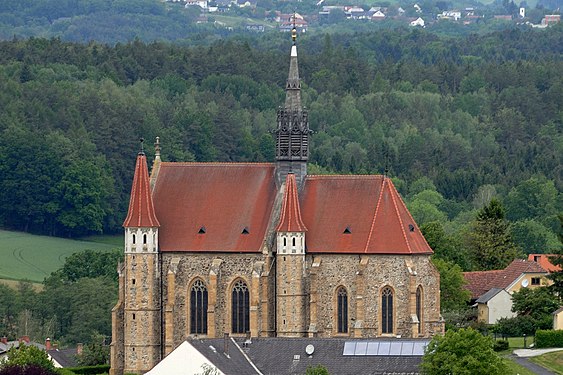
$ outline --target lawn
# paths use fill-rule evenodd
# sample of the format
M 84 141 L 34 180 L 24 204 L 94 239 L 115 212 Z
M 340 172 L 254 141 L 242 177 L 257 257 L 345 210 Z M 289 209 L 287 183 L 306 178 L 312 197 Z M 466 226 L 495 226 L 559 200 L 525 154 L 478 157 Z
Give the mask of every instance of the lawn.
M 35 282 L 42 282 L 45 277 L 62 266 L 66 257 L 70 254 L 88 249 L 99 251 L 106 251 L 123 246 L 121 237 L 117 236 L 119 243 L 115 238 L 111 240 L 107 237 L 102 237 L 103 241 L 96 237 L 86 240 L 74 240 L 43 236 L 38 236 L 25 233 L 0 230 L 0 256 L 2 260 L 0 264 L 0 279 L 19 280 L 29 280 Z
M 504 361 L 508 368 L 508 370 L 507 375 L 535 375 L 535 373 L 528 369 L 511 360 L 508 358 L 504 358 Z
M 535 363 L 548 369 L 558 374 L 563 374 L 563 351 L 547 353 L 537 357 L 532 357 L 530 360 Z

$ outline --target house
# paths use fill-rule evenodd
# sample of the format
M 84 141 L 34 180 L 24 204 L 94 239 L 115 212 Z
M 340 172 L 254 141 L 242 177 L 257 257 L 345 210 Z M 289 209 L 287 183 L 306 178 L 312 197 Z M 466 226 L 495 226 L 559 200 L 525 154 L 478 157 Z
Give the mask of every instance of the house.
M 556 330 L 562 330 L 563 328 L 563 307 L 560 307 L 559 309 L 552 313 L 553 317 L 553 329 Z
M 366 11 L 362 8 L 357 6 L 353 6 L 353 7 L 346 8 L 345 13 L 347 18 L 350 19 L 356 19 L 354 20 L 360 19 L 364 19 Z
M 437 18 L 440 20 L 448 20 L 459 21 L 457 20 L 461 19 L 461 11 L 456 11 L 451 10 L 447 11 L 443 11 L 442 13 L 437 15 Z
M 308 175 L 307 168 L 310 146 L 309 113 L 302 105 L 296 40 L 298 32 L 293 29 L 285 101 L 278 110 L 274 127 L 275 161 L 267 163 L 206 163 L 162 162 L 160 139 L 156 140 L 154 158 L 150 174 L 146 154 L 142 151 L 137 155 L 128 212 L 123 224 L 125 233 L 124 263 L 119 266 L 118 301 L 112 311 L 111 375 L 148 372 L 191 336 L 191 345 L 207 358 L 224 342 L 224 332 L 248 344 L 243 350 L 257 368 L 301 369 L 312 358 L 354 361 L 360 366 L 380 366 L 401 371 L 401 361 L 419 362 L 412 358 L 416 339 L 428 339 L 444 332 L 444 322 L 440 315 L 440 275 L 430 259 L 433 253 L 390 178 L 384 175 Z M 413 339 L 399 346 L 386 342 L 399 337 Z M 315 354 L 302 355 L 303 348 L 310 344 L 316 346 Z M 389 356 L 401 353 L 411 353 L 409 358 L 387 360 Z M 382 358 L 366 360 L 367 350 Z M 358 344 L 359 338 L 372 340 Z
M 198 6 L 203 9 L 208 9 L 208 1 L 206 0 L 187 0 L 185 5 L 185 9 L 186 8 L 193 6 Z
M 371 20 L 374 21 L 379 21 L 384 20 L 386 16 L 385 15 L 380 9 L 371 16 Z
M 60 368 L 77 367 L 77 356 L 82 354 L 83 348 L 83 344 L 78 344 L 76 348 L 60 349 L 56 348 L 51 345 L 50 339 L 47 339 L 46 342 L 46 349 L 45 349 L 49 359 L 51 360 L 56 368 Z
M 548 285 L 549 281 L 545 277 L 548 273 L 537 262 L 519 259 L 516 259 L 503 270 L 464 272 L 464 276 L 467 283 L 464 287 L 470 291 L 472 300 L 477 305 L 478 313 L 478 321 L 489 324 L 494 324 L 501 317 L 508 317 L 507 312 L 511 310 L 512 304 L 511 295 L 522 288 L 536 288 L 542 286 Z M 502 289 L 506 293 L 501 292 Z
M 556 254 L 529 254 L 528 257 L 528 261 L 533 261 L 537 263 L 545 270 L 550 273 L 555 272 L 561 271 L 561 267 L 559 265 L 555 265 L 551 263 L 551 258 L 557 256 Z
M 309 367 L 323 366 L 332 374 L 346 375 L 379 374 L 415 374 L 419 372 L 419 367 L 424 349 L 429 344 L 429 339 L 336 339 L 326 340 L 315 338 L 279 338 L 235 339 L 231 336 L 220 339 L 201 339 L 189 338 L 185 341 L 168 356 L 150 371 L 146 375 L 179 375 L 203 373 L 206 368 L 217 374 L 234 375 L 272 374 L 283 375 L 304 374 Z
M 561 15 L 557 14 L 558 15 L 545 15 L 541 22 L 541 25 L 546 26 L 552 25 L 560 22 L 561 20 Z
M 511 311 L 512 303 L 511 295 L 506 290 L 498 288 L 492 288 L 476 300 L 477 308 L 477 319 L 479 322 L 483 322 L 487 324 L 495 324 L 500 318 L 510 318 L 517 315 Z
M 425 23 L 423 19 L 420 17 L 418 17 L 418 18 L 410 22 L 410 26 L 415 27 L 425 27 Z
M 42 344 L 31 341 L 29 336 L 25 335 L 18 340 L 9 341 L 6 336 L 0 337 L 0 362 L 7 356 L 8 352 L 11 348 L 17 348 L 22 345 L 29 346 L 34 346 L 42 350 L 45 350 L 46 346 Z
M 265 30 L 265 29 L 264 25 L 260 24 L 248 24 L 244 26 L 247 31 L 256 32 L 264 32 Z

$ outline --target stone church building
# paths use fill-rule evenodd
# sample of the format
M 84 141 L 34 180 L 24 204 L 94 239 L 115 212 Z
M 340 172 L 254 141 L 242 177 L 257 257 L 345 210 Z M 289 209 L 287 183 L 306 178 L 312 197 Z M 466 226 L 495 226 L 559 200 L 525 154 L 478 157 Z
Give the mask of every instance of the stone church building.
M 125 259 L 119 270 L 119 300 L 112 313 L 111 374 L 146 373 L 189 336 L 212 338 L 224 336 L 350 338 L 403 337 L 428 337 L 443 332 L 439 300 L 439 274 L 429 259 L 432 252 L 390 179 L 381 175 L 307 175 L 310 136 L 308 114 L 301 104 L 296 39 L 291 47 L 285 105 L 277 111 L 276 158 L 274 163 L 191 163 L 161 161 L 159 143 L 157 138 L 155 158 L 149 175 L 146 157 L 142 151 L 137 157 L 128 213 L 123 225 L 125 229 Z

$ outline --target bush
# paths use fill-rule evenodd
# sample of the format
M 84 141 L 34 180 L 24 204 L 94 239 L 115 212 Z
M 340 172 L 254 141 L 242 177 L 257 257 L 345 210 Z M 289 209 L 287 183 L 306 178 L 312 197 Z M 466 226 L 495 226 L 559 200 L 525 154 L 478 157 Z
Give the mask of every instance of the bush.
M 493 346 L 493 350 L 497 352 L 504 351 L 509 349 L 509 342 L 506 340 L 497 340 L 499 341 L 495 341 Z
M 110 366 L 111 365 L 98 365 L 94 366 L 87 366 L 71 368 L 67 368 L 73 373 L 77 375 L 94 375 L 101 374 L 105 372 L 109 372 Z
M 6 365 L 0 369 L 0 375 L 56 375 L 56 372 L 42 367 L 38 365 L 31 364 L 29 365 Z
M 502 318 L 498 320 L 497 324 L 494 325 L 491 331 L 500 335 L 504 337 L 514 337 L 526 335 L 532 335 L 536 330 L 537 326 L 537 322 L 530 316 L 525 315 L 509 318 Z
M 536 348 L 542 348 L 563 347 L 563 330 L 537 330 L 535 336 Z

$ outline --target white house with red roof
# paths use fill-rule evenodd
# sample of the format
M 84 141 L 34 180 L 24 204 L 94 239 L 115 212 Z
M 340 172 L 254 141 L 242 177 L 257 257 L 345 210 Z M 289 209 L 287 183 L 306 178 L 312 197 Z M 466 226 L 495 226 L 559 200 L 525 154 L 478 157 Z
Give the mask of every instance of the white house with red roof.
M 138 153 L 128 213 L 123 225 L 125 229 L 125 260 L 119 271 L 119 300 L 112 312 L 111 374 L 146 373 L 188 338 L 221 338 L 225 335 L 241 338 L 380 338 L 427 338 L 443 332 L 444 324 L 440 315 L 439 274 L 430 259 L 432 251 L 390 179 L 383 175 L 308 175 L 307 170 L 310 133 L 308 115 L 301 102 L 296 39 L 297 31 L 293 30 L 285 104 L 277 111 L 275 163 L 202 163 L 166 162 L 161 159 L 161 144 L 157 138 L 155 155 L 150 174 L 144 152 Z

